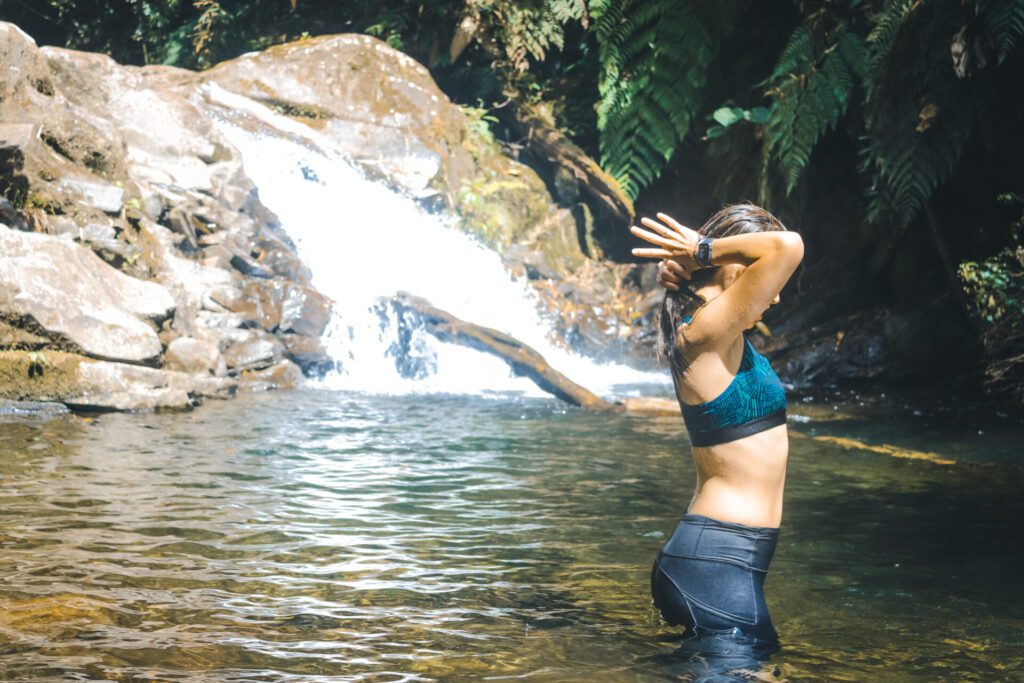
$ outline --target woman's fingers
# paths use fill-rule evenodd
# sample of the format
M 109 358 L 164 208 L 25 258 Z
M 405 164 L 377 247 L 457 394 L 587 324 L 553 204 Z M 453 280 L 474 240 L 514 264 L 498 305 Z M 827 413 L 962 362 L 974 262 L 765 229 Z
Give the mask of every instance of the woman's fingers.
M 631 226 L 630 230 L 632 234 L 654 244 L 658 245 L 670 250 L 679 246 L 677 242 L 666 238 L 636 226 Z
M 653 229 L 665 237 L 672 240 L 679 240 L 680 234 L 668 227 L 648 217 L 644 217 L 640 219 L 642 224 Z
M 664 249 L 642 248 L 636 248 L 632 250 L 632 255 L 643 258 L 653 258 L 662 259 L 671 258 L 674 254 Z
M 658 281 L 659 285 L 666 289 L 670 291 L 679 291 L 679 285 L 673 282 L 667 280 L 663 280 L 659 275 Z
M 660 212 L 656 214 L 659 219 L 680 234 L 694 233 L 697 232 L 683 225 L 667 214 Z
M 659 269 L 664 269 L 678 278 L 689 280 L 691 276 L 690 272 L 677 261 L 673 259 L 667 259 L 659 264 Z

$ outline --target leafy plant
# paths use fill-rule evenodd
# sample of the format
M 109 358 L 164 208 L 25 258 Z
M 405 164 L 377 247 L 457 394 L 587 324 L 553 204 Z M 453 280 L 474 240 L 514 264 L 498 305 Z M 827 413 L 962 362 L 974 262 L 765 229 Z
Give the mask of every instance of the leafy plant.
M 811 154 L 823 135 L 835 127 L 846 113 L 855 93 L 855 88 L 864 77 L 868 59 L 868 53 L 863 39 L 847 20 L 817 11 L 796 28 L 782 52 L 773 72 L 765 82 L 772 104 L 765 123 L 764 146 L 772 166 L 784 174 L 786 195 L 790 194 L 810 162 Z M 765 194 L 766 178 L 762 178 L 762 194 Z
M 715 54 L 728 17 L 736 8 L 731 1 L 708 3 L 667 0 L 591 0 L 590 9 L 593 16 L 602 70 L 598 85 L 599 98 L 597 106 L 601 164 L 619 183 L 632 199 L 656 178 L 688 133 L 701 101 L 709 67 Z
M 1024 402 L 1024 290 L 1024 246 L 1021 242 L 1021 233 L 1024 228 L 1024 215 L 1015 225 L 1013 245 L 980 262 L 970 261 L 962 263 L 959 268 L 959 275 L 972 304 L 973 311 L 981 323 L 983 331 L 982 339 L 985 347 L 987 384 L 996 392 L 1013 394 L 1018 401 Z

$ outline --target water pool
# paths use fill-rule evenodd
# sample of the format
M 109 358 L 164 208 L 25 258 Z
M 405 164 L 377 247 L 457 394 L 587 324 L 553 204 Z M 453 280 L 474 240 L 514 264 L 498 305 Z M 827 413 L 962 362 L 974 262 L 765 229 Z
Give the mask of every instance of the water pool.
M 650 563 L 688 501 L 694 478 L 679 420 L 589 414 L 540 397 L 386 396 L 306 389 L 211 403 L 189 414 L 0 419 L 0 668 L 3 680 L 262 681 L 413 681 L 426 680 L 637 681 L 678 680 L 677 631 L 662 625 L 649 600 Z M 952 409 L 922 411 L 892 403 L 805 401 L 792 404 L 792 449 L 782 534 L 765 590 L 784 647 L 756 674 L 764 680 L 1019 681 L 1024 661 L 1024 542 L 1019 528 L 1024 510 L 1024 434 L 1015 420 L 994 415 L 983 424 Z

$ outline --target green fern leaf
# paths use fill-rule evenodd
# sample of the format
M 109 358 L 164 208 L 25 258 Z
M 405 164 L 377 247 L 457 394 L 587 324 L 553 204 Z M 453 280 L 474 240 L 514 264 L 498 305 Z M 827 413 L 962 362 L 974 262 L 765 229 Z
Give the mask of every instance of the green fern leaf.
M 694 0 L 597 0 L 590 3 L 602 66 L 599 84 L 598 122 L 601 163 L 631 197 L 655 180 L 689 131 L 696 111 L 700 105 L 708 67 L 717 49 L 717 37 L 724 31 L 725 19 L 734 8 L 734 2 L 704 3 Z

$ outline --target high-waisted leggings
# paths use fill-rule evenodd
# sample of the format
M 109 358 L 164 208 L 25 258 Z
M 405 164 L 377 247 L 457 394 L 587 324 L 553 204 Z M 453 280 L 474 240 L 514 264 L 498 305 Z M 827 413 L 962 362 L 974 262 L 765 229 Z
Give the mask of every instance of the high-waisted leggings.
M 778 538 L 778 528 L 754 527 L 722 521 L 699 515 L 686 514 L 660 552 L 652 570 L 652 592 L 655 605 L 670 625 L 686 625 L 688 634 L 700 637 L 722 635 L 743 636 L 764 644 L 773 644 L 779 642 L 765 603 L 763 584 Z

